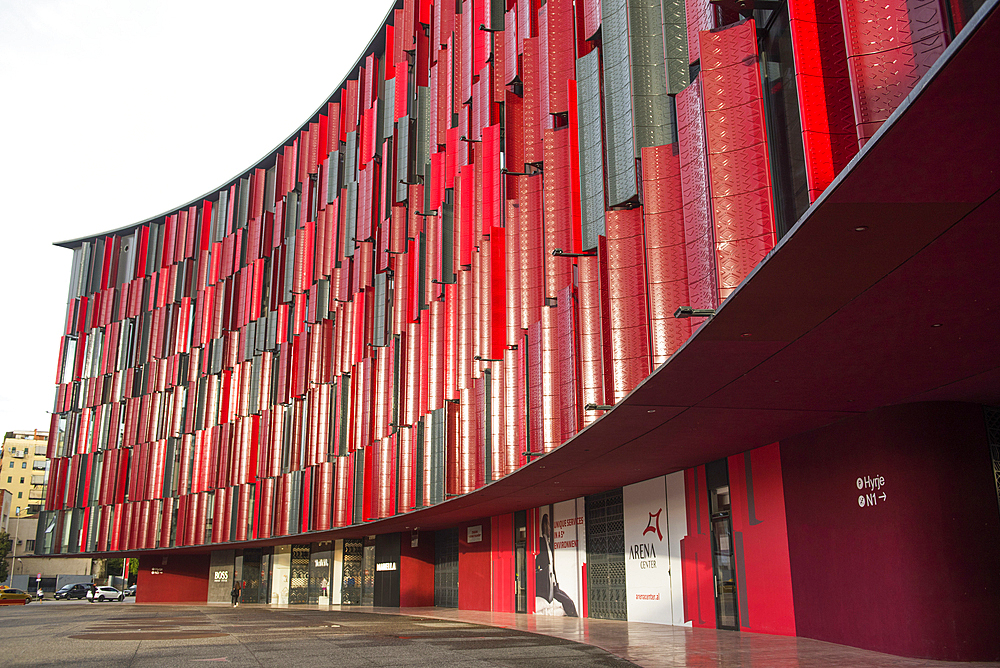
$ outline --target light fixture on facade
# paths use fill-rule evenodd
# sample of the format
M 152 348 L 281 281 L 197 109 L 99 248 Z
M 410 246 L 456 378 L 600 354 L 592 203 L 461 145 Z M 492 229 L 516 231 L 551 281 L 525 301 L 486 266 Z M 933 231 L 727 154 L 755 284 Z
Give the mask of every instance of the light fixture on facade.
M 597 249 L 592 249 L 594 250 L 579 253 L 573 252 L 567 252 L 560 248 L 552 249 L 551 255 L 555 257 L 597 257 Z
M 607 405 L 592 403 L 586 403 L 583 409 L 589 411 L 602 410 L 606 411 L 614 408 L 614 405 Z
M 716 309 L 700 309 L 687 306 L 679 306 L 673 314 L 675 318 L 704 317 L 713 317 L 716 313 Z

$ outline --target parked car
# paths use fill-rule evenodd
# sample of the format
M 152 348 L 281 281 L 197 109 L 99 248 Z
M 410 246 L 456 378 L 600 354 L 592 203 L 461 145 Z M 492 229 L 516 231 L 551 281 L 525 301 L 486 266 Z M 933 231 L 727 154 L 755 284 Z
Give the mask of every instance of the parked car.
M 107 586 L 99 586 L 95 589 L 87 593 L 87 598 L 99 602 L 110 601 L 114 600 L 123 601 L 125 596 L 123 592 L 113 587 Z
M 137 584 L 131 584 L 124 592 L 125 596 L 129 596 L 134 597 L 136 594 L 137 588 Z
M 81 599 L 85 599 L 90 588 L 89 584 L 78 583 L 76 584 L 67 584 L 54 593 L 54 599 L 59 600 Z
M 0 601 L 20 601 L 25 605 L 31 601 L 32 597 L 24 591 L 13 588 L 4 588 L 0 590 Z

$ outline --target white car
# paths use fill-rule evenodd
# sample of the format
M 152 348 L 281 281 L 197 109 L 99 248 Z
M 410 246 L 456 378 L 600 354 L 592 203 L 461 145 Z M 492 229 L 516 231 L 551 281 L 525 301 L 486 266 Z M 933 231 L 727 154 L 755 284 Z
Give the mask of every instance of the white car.
M 97 586 L 96 590 L 92 590 L 87 593 L 87 599 L 100 602 L 113 600 L 120 601 L 124 601 L 124 594 L 116 588 L 108 586 Z

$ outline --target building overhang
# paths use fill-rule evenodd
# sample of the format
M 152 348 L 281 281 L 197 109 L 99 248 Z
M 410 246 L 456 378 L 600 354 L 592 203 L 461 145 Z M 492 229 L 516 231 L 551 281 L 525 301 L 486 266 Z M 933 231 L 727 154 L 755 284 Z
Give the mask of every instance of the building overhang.
M 687 343 L 620 403 L 560 447 L 510 475 L 479 490 L 418 511 L 340 529 L 258 541 L 170 549 L 171 554 L 443 528 L 626 485 L 786 439 L 880 407 L 926 401 L 949 401 L 1000 404 L 1000 291 L 993 282 L 1000 255 L 1000 122 L 1000 86 L 990 66 L 1000 60 L 1000 17 L 995 0 L 986 4 L 887 122 L 781 242 Z

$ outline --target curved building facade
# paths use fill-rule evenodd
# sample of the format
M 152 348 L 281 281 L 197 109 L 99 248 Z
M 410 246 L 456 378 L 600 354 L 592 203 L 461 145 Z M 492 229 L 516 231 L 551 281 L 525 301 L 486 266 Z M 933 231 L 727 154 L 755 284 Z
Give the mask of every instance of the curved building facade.
M 50 475 L 36 542 L 38 553 L 138 556 L 140 601 L 227 601 L 235 582 L 245 602 L 423 606 L 619 619 L 810 637 L 908 656 L 960 660 L 1000 660 L 1000 410 L 1000 298 L 990 279 L 998 252 L 998 90 L 981 69 L 1000 58 L 997 1 L 665 0 L 401 0 L 332 97 L 277 150 L 220 188 L 152 219 L 62 243 L 74 256 L 49 443 Z

